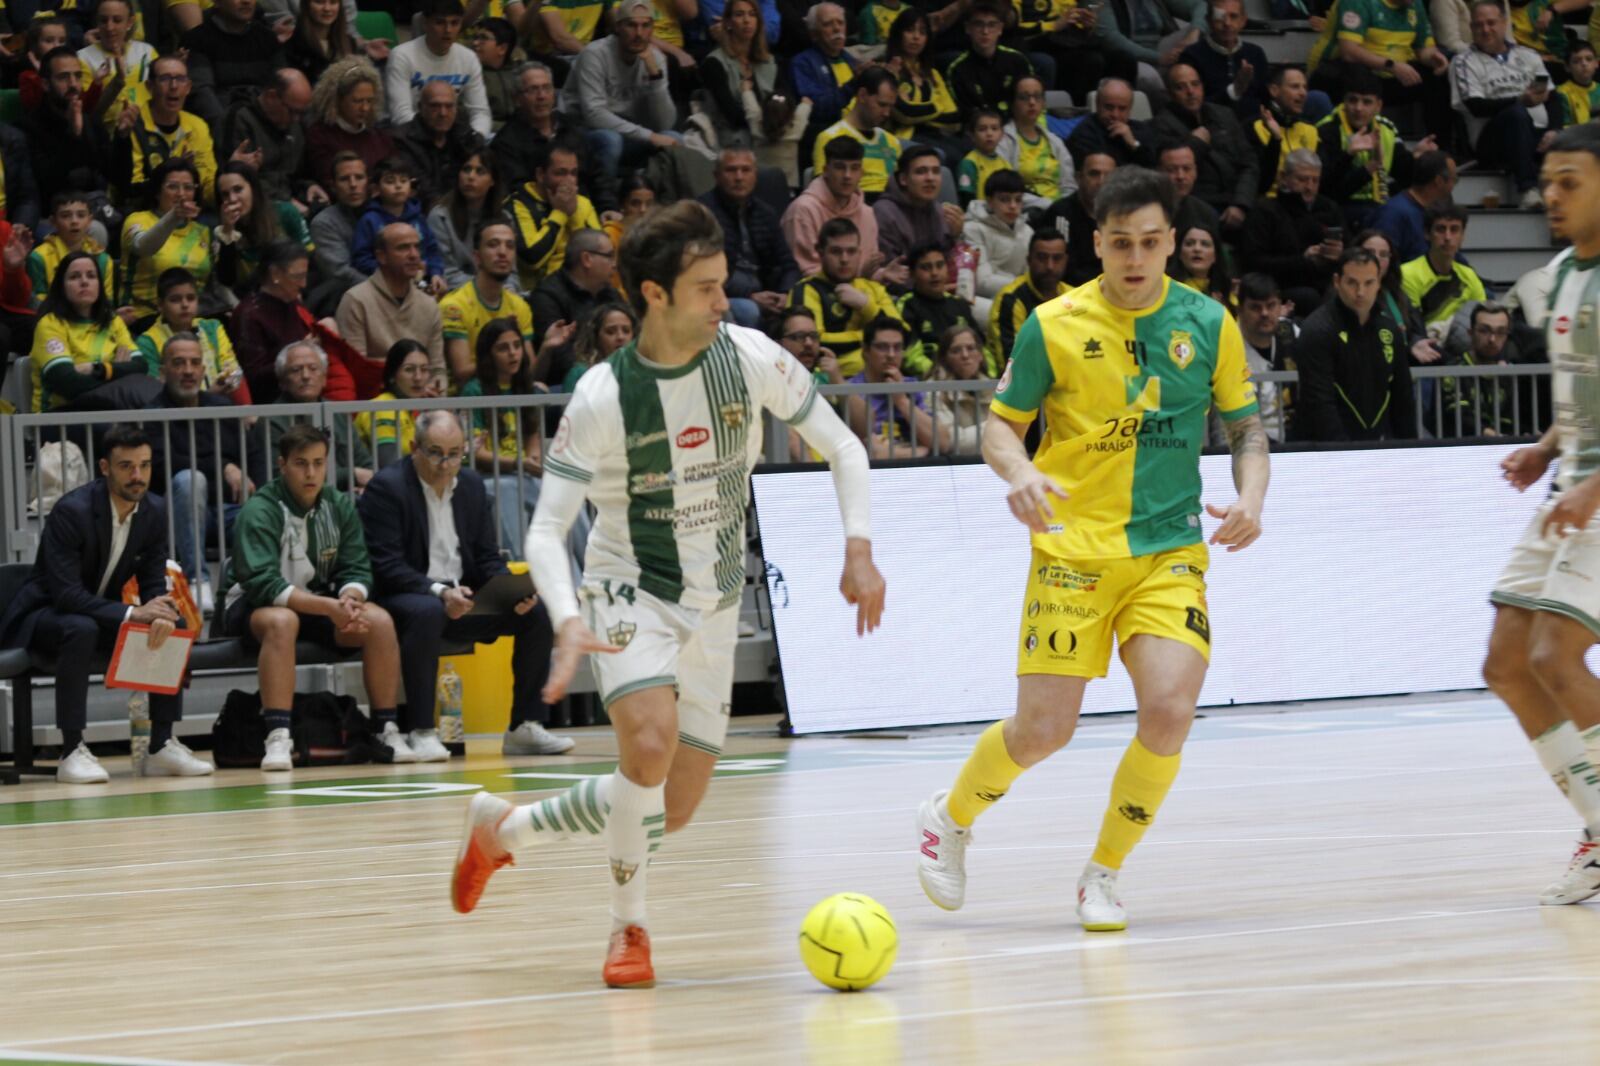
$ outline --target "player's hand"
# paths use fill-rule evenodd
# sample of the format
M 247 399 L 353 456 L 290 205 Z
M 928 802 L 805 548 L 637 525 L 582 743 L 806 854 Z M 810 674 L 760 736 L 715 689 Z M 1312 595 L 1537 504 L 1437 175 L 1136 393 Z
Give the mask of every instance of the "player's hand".
M 1551 451 L 1540 445 L 1518 448 L 1501 461 L 1500 465 L 1504 479 L 1519 492 L 1523 492 L 1541 478 L 1554 457 Z
M 446 588 L 441 595 L 447 617 L 452 620 L 458 619 L 470 612 L 473 606 L 472 593 L 470 589 L 462 586 Z
M 1600 506 L 1600 484 L 1592 477 L 1558 496 L 1554 506 L 1544 519 L 1541 529 L 1542 536 L 1563 538 L 1572 533 L 1582 532 Z
M 860 538 L 849 538 L 846 545 L 846 558 L 840 584 L 840 591 L 847 603 L 857 607 L 856 627 L 858 636 L 874 631 L 880 625 L 884 608 L 886 584 L 872 560 L 870 541 Z
M 1221 509 L 1207 503 L 1205 510 L 1211 517 L 1219 519 L 1222 523 L 1211 537 L 1209 543 L 1213 545 L 1225 545 L 1230 553 L 1242 550 L 1258 539 L 1262 531 L 1258 506 L 1241 500 Z
M 564 697 L 582 658 L 588 654 L 614 654 L 620 651 L 620 647 L 601 641 L 579 617 L 571 617 L 564 623 L 558 636 L 549 674 L 541 696 L 546 704 L 555 703 Z
M 1030 466 L 1020 481 L 1013 484 L 1007 495 L 1007 502 L 1014 517 L 1035 533 L 1044 534 L 1049 532 L 1050 521 L 1054 516 L 1054 507 L 1051 496 L 1064 500 L 1069 498 L 1067 493 L 1053 480 L 1035 467 Z
M 164 619 L 158 619 L 150 624 L 147 640 L 147 647 L 153 651 L 159 649 L 176 629 L 176 622 Z

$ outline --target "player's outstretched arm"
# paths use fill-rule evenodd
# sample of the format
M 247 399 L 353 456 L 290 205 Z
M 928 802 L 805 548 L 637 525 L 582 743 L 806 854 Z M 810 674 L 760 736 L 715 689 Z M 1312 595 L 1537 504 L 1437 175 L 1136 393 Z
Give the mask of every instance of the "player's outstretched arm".
M 565 543 L 566 534 L 585 502 L 587 489 L 583 483 L 552 472 L 544 478 L 538 503 L 525 540 L 524 553 L 538 594 L 545 604 L 558 639 L 549 675 L 542 695 L 546 703 L 556 702 L 563 697 L 584 655 L 591 653 L 615 653 L 621 649 L 597 639 L 579 617 L 575 591 L 571 583 L 569 559 Z
M 1047 534 L 1054 515 L 1054 505 L 1050 498 L 1068 499 L 1067 494 L 1057 483 L 1034 465 L 1027 452 L 1024 440 L 1031 423 L 1015 422 L 990 411 L 985 422 L 982 439 L 982 455 L 986 462 L 1010 487 L 1007 496 L 1007 503 L 1014 517 L 1035 533 Z
M 877 628 L 881 621 L 885 598 L 885 582 L 872 560 L 870 516 L 870 471 L 866 452 L 861 442 L 826 403 L 812 402 L 804 417 L 794 426 L 802 438 L 829 464 L 836 489 L 846 541 L 846 558 L 839 588 L 846 601 L 857 608 L 857 632 L 860 636 Z
M 1224 424 L 1233 458 L 1232 469 L 1238 497 L 1234 504 L 1221 508 L 1206 504 L 1206 513 L 1223 521 L 1211 538 L 1210 543 L 1224 545 L 1230 553 L 1243 549 L 1260 537 L 1262 529 L 1260 519 L 1270 475 L 1270 442 L 1259 414 L 1252 414 Z

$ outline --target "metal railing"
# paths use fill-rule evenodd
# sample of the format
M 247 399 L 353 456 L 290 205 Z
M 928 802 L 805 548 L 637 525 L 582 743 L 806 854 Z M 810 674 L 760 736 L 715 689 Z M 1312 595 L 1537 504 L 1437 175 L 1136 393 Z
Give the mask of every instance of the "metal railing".
M 96 474 L 96 440 L 102 430 L 118 422 L 144 425 L 163 456 L 172 456 L 174 443 L 185 444 L 192 459 L 207 430 L 217 442 L 234 433 L 245 481 L 238 501 L 225 500 L 224 448 L 213 447 L 206 492 L 191 492 L 187 514 L 169 505 L 169 535 L 176 555 L 178 524 L 184 522 L 196 555 L 184 565 L 205 568 L 208 556 L 225 566 L 228 556 L 228 505 L 248 498 L 251 482 L 275 475 L 274 442 L 285 421 L 302 421 L 327 429 L 332 442 L 329 484 L 357 485 L 358 414 L 451 410 L 464 420 L 470 461 L 486 439 L 488 454 L 477 467 L 490 487 L 501 550 L 520 555 L 520 536 L 506 537 L 524 526 L 538 487 L 523 476 L 525 459 L 543 452 L 543 438 L 555 427 L 547 412 L 564 407 L 571 394 L 536 395 L 271 405 L 15 415 L 0 418 L 0 559 L 30 562 L 36 549 L 42 514 L 50 502 L 41 455 L 56 444 L 61 466 L 69 443 L 81 450 L 91 480 Z M 985 380 L 826 385 L 818 391 L 848 421 L 865 413 L 873 458 L 883 460 L 977 455 L 981 450 L 984 417 L 997 382 Z M 1414 367 L 1414 405 L 1424 436 L 1535 435 L 1549 415 L 1549 365 Z M 1280 426 L 1292 426 L 1297 372 L 1283 371 L 1257 374 L 1268 419 Z M 763 455 L 768 463 L 788 463 L 812 458 L 789 436 L 789 426 L 768 414 Z M 151 488 L 172 500 L 175 477 L 185 469 L 163 461 Z M 892 409 L 892 397 L 905 395 L 925 420 Z M 872 398 L 889 398 L 888 408 L 872 411 Z M 480 437 L 475 420 L 487 427 Z

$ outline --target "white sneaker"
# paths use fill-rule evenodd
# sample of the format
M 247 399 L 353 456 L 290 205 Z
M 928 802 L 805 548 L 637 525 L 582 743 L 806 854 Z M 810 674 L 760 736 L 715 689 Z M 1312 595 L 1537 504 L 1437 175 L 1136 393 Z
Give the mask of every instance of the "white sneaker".
M 954 911 L 963 906 L 966 883 L 964 861 L 965 851 L 972 838 L 971 827 L 962 828 L 949 819 L 946 803 L 948 791 L 941 791 L 920 805 L 917 822 L 919 834 L 918 874 L 920 883 L 930 900 L 943 909 Z
M 1105 867 L 1090 863 L 1080 878 L 1077 887 L 1078 899 L 1077 912 L 1083 928 L 1088 931 L 1120 931 L 1127 927 L 1126 913 L 1117 890 L 1117 873 Z
M 1575 904 L 1591 898 L 1600 892 L 1600 842 L 1594 841 L 1586 831 L 1578 842 L 1564 874 L 1544 890 L 1539 897 L 1540 904 L 1545 906 Z
M 272 729 L 265 740 L 265 754 L 260 767 L 262 771 L 292 771 L 293 745 L 290 729 L 285 728 Z
M 414 761 L 424 763 L 447 762 L 451 756 L 448 749 L 440 740 L 436 729 L 413 730 L 409 735 L 410 748 L 414 755 Z
M 399 731 L 396 724 L 392 722 L 385 722 L 383 729 L 377 735 L 378 741 L 392 750 L 392 763 L 413 763 L 421 761 L 412 747 L 408 744 L 406 734 Z
M 573 749 L 576 742 L 571 738 L 550 734 L 540 723 L 528 721 L 503 734 L 502 754 L 511 756 L 563 754 Z
M 55 779 L 60 783 L 78 784 L 105 783 L 109 780 L 109 774 L 92 753 L 85 744 L 81 743 L 59 761 Z
M 1522 193 L 1519 203 L 1520 208 L 1524 210 L 1541 210 L 1545 206 L 1540 190 L 1535 186 Z
M 213 765 L 198 758 L 189 748 L 173 736 L 160 750 L 147 756 L 143 765 L 143 775 L 151 777 L 167 776 L 180 777 L 194 777 L 211 775 L 214 771 Z
M 212 584 L 208 581 L 202 581 L 198 584 L 197 603 L 202 616 L 209 617 L 215 613 L 216 603 Z

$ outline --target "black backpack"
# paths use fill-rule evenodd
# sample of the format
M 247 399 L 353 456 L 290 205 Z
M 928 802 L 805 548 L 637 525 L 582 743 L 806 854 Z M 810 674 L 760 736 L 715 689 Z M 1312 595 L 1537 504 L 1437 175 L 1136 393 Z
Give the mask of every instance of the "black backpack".
M 298 767 L 392 762 L 392 750 L 377 740 L 370 722 L 351 697 L 322 692 L 295 695 L 293 720 L 294 762 Z M 251 767 L 260 765 L 267 733 L 258 693 L 249 693 L 231 690 L 213 727 L 213 751 L 218 767 Z

